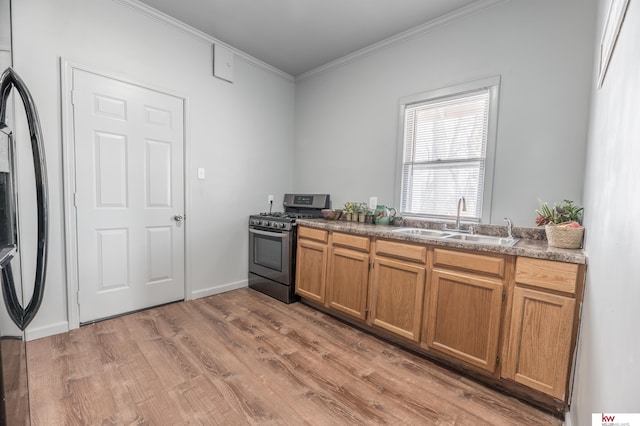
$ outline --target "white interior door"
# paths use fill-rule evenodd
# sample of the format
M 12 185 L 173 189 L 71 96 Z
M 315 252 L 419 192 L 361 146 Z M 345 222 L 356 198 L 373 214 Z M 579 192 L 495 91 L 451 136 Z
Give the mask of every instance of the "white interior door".
M 78 287 L 79 315 L 81 323 L 182 299 L 184 295 L 184 192 L 183 185 L 184 127 L 183 100 L 166 94 L 85 71 L 73 69 L 73 122 L 75 153 Z

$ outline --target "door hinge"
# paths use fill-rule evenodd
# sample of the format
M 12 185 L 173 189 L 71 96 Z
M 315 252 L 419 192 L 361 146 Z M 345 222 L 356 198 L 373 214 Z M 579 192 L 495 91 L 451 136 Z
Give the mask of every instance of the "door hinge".
M 368 270 L 371 270 L 372 264 L 372 263 L 370 260 L 368 263 Z
M 500 361 L 500 357 L 498 355 L 496 358 L 496 366 L 499 365 Z
M 72 90 L 71 93 L 71 101 L 72 105 L 75 105 L 76 103 L 76 90 Z
M 506 292 L 504 289 L 502 292 L 502 301 L 505 301 L 506 297 Z
M 78 205 L 78 196 L 77 192 L 74 192 L 73 197 L 73 201 L 74 207 L 77 207 Z

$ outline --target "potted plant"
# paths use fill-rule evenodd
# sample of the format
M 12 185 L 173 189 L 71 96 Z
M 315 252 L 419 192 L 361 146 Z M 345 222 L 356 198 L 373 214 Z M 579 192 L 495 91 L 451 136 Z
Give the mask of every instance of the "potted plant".
M 356 211 L 358 215 L 358 221 L 364 223 L 365 221 L 366 215 L 368 208 L 367 203 L 363 202 L 362 203 L 358 203 L 356 206 Z
M 549 246 L 560 248 L 580 248 L 584 237 L 584 227 L 582 226 L 583 208 L 577 205 L 572 201 L 568 200 L 564 200 L 559 204 L 554 204 L 552 208 L 545 202 L 540 202 L 540 209 L 536 211 L 536 224 L 540 226 L 544 225 Z
M 344 214 L 343 216 L 345 221 L 350 221 L 354 220 L 353 218 L 356 208 L 356 207 L 355 203 L 351 202 L 346 202 L 344 205 L 343 210 Z

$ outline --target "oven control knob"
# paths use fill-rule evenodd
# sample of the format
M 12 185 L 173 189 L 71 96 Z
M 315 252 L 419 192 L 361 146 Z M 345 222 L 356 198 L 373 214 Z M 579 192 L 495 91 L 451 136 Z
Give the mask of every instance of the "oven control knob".
M 280 228 L 280 229 L 284 228 L 284 223 L 273 223 L 274 228 Z
M 269 226 L 269 221 L 265 220 L 264 220 L 261 222 L 262 226 Z

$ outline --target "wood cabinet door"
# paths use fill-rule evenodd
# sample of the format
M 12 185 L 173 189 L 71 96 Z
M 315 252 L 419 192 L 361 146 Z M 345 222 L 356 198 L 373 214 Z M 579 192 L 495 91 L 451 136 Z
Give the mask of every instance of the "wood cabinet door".
M 514 289 L 508 348 L 506 359 L 502 371 L 503 376 L 562 400 L 565 398 L 569 368 L 573 323 L 576 301 L 572 298 L 517 286 Z
M 328 249 L 327 245 L 314 241 L 299 238 L 297 248 L 296 285 L 296 293 L 302 297 L 324 304 L 325 300 L 326 270 Z
M 369 254 L 337 247 L 330 249 L 327 296 L 328 300 L 328 306 L 341 312 L 361 320 L 366 320 L 366 306 L 369 275 Z
M 420 338 L 420 326 L 422 313 L 426 271 L 424 266 L 407 263 L 378 257 L 374 259 L 370 304 L 370 323 L 400 336 L 417 342 Z
M 496 366 L 502 304 L 503 285 L 500 281 L 459 272 L 434 269 L 431 282 L 429 311 L 425 318 L 426 339 L 428 347 L 491 372 L 495 371 Z

